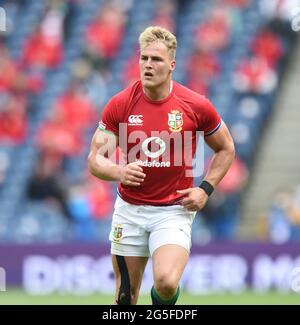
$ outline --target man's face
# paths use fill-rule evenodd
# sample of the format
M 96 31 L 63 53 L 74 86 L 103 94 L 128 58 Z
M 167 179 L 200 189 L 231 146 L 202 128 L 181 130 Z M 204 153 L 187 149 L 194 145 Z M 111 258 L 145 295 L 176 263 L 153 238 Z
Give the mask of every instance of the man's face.
M 161 42 L 154 42 L 145 47 L 146 48 L 141 49 L 141 53 L 139 62 L 140 70 L 140 75 L 143 86 L 147 88 L 154 88 L 159 86 L 168 80 L 171 73 L 175 68 L 175 60 L 171 59 L 166 46 Z

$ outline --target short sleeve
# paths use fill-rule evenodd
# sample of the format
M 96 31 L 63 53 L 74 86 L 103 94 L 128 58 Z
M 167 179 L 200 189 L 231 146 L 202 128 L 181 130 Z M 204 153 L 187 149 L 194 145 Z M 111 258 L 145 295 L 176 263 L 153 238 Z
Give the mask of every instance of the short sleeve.
M 101 130 L 105 131 L 109 131 L 113 133 L 118 136 L 119 134 L 119 121 L 120 123 L 119 110 L 117 104 L 116 99 L 113 97 L 106 105 L 103 110 L 101 115 L 101 119 L 99 123 L 98 129 Z
M 199 125 L 198 130 L 203 131 L 205 136 L 209 136 L 213 134 L 220 128 L 221 124 L 221 118 L 213 105 L 207 98 L 203 97 L 198 112 L 200 113 L 199 116 Z

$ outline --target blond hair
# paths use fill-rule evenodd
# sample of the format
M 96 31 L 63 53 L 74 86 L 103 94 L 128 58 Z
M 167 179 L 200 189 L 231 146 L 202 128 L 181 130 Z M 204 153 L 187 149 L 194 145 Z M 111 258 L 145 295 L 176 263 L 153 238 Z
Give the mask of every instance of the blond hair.
M 142 49 L 154 42 L 160 41 L 161 42 L 166 46 L 169 54 L 172 59 L 175 59 L 176 54 L 177 42 L 176 38 L 171 32 L 166 29 L 159 26 L 152 26 L 148 27 L 141 33 L 139 37 L 139 41 L 140 49 Z

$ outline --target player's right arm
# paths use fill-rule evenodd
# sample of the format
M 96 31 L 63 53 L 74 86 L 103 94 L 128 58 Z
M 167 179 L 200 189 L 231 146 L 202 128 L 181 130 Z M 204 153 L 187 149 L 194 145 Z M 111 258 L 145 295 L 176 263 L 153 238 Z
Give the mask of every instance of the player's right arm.
M 123 185 L 130 186 L 139 186 L 144 179 L 145 175 L 142 168 L 136 163 L 130 163 L 125 166 L 119 165 L 109 159 L 116 149 L 118 145 L 118 137 L 114 133 L 97 129 L 94 135 L 91 143 L 90 150 L 88 157 L 88 167 L 91 174 L 97 177 L 102 180 L 111 181 L 120 181 Z

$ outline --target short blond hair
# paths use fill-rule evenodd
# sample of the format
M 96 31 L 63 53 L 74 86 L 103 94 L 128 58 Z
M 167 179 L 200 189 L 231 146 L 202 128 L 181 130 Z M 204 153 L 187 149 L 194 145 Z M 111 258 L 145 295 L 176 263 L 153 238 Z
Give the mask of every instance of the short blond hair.
M 148 27 L 141 33 L 139 37 L 139 41 L 140 49 L 142 49 L 154 42 L 160 41 L 161 42 L 166 45 L 168 51 L 172 59 L 175 59 L 177 46 L 177 42 L 176 38 L 171 32 L 166 29 L 159 26 L 152 26 Z

